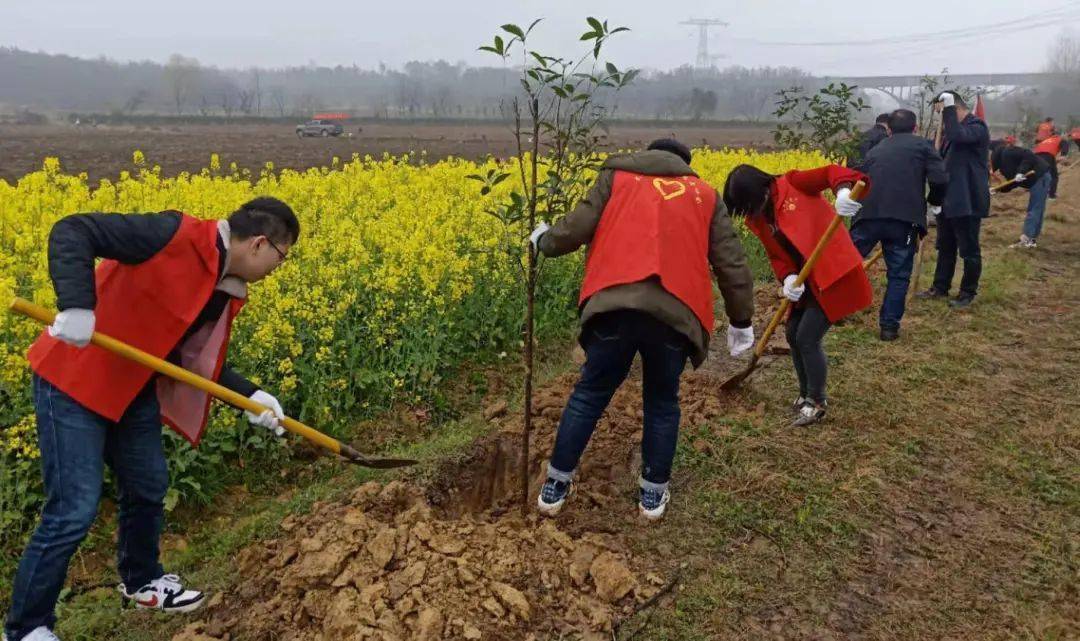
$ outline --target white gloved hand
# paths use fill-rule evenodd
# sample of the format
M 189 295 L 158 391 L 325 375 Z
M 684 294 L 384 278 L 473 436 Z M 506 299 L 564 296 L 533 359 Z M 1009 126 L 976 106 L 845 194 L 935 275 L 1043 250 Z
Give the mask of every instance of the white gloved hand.
M 801 297 L 805 291 L 805 284 L 801 284 L 796 287 L 795 282 L 797 279 L 797 275 L 791 274 L 786 276 L 783 282 L 783 296 L 792 302 L 797 302 Z
M 94 331 L 96 319 L 93 310 L 75 308 L 71 308 L 62 311 L 57 314 L 52 325 L 48 327 L 49 335 L 65 343 L 81 348 L 89 344 Z
M 851 190 L 848 188 L 842 188 L 836 193 L 835 209 L 840 216 L 849 217 L 854 216 L 860 211 L 862 204 L 850 197 Z
M 944 92 L 938 96 L 938 101 L 942 103 L 943 107 L 950 107 L 955 106 L 955 97 L 952 93 Z
M 534 251 L 539 251 L 538 244 L 541 238 L 546 232 L 550 230 L 550 226 L 544 222 L 540 222 L 531 234 L 530 233 L 529 239 Z
M 1018 173 L 1013 179 L 1013 181 L 1018 183 L 1026 180 L 1026 176 L 1022 173 Z
M 727 342 L 729 350 L 731 356 L 737 356 L 753 347 L 754 343 L 754 331 L 752 325 L 745 328 L 739 328 L 729 325 L 727 336 Z
M 275 397 L 261 390 L 258 390 L 248 398 L 253 401 L 267 408 L 265 411 L 257 415 L 245 410 L 245 416 L 251 424 L 266 428 L 277 436 L 282 436 L 285 430 L 281 423 L 285 416 L 282 407 Z
M 927 209 L 927 213 L 931 216 L 936 216 L 940 215 L 942 210 L 942 206 L 938 205 L 928 205 Z

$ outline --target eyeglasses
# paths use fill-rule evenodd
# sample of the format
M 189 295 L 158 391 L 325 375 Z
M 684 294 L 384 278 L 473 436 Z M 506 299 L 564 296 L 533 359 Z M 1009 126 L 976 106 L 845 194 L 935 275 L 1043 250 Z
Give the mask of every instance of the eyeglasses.
M 279 255 L 282 263 L 287 259 L 287 254 L 281 251 L 281 249 L 271 240 L 267 236 L 266 240 L 269 244 Z

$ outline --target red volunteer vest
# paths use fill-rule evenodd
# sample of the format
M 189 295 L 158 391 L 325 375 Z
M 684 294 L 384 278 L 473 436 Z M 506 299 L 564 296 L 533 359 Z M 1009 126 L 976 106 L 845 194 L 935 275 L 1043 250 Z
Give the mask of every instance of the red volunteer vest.
M 873 290 L 862 264 L 862 258 L 855 246 L 846 227 L 841 225 L 831 237 L 819 259 L 810 273 L 806 283 L 813 293 L 827 318 L 834 323 L 871 305 Z M 808 194 L 792 186 L 786 175 L 776 177 L 771 193 L 776 225 L 805 260 L 811 254 L 830 223 L 837 215 L 832 206 L 819 194 Z M 794 259 L 782 260 L 788 254 L 780 243 L 773 237 L 771 229 L 762 216 L 747 217 L 747 226 L 763 243 L 778 280 L 794 272 Z
M 1051 155 L 1057 157 L 1060 152 L 1060 148 L 1062 140 L 1061 135 L 1054 135 L 1038 143 L 1033 149 L 1033 153 L 1046 153 Z
M 106 259 L 96 268 L 96 330 L 164 360 L 177 345 L 209 299 L 217 284 L 219 254 L 217 246 L 218 222 L 200 220 L 184 215 L 175 236 L 160 252 L 141 264 L 129 265 Z M 81 350 L 53 338 L 45 330 L 29 349 L 28 358 L 33 371 L 91 411 L 117 422 L 153 374 L 149 369 L 91 344 Z M 180 345 L 181 366 L 216 381 L 225 358 L 232 323 L 245 301 L 233 298 L 217 323 L 209 323 Z M 205 428 L 210 402 L 208 394 L 161 376 L 156 387 L 163 421 L 196 446 Z
M 714 189 L 696 176 L 652 176 L 619 170 L 615 172 L 612 192 L 590 244 L 579 301 L 582 306 L 594 294 L 604 289 L 658 277 L 663 288 L 684 303 L 696 316 L 707 332 L 711 332 L 714 324 L 713 295 L 708 263 L 709 233 L 717 197 Z

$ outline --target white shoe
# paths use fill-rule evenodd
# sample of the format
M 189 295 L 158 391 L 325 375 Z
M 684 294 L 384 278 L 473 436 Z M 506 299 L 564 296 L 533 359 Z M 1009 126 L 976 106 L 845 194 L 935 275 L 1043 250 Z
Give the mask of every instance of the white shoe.
M 1028 249 L 1037 247 L 1036 241 L 1034 239 L 1030 238 L 1025 235 L 1022 235 L 1017 243 L 1010 245 L 1011 248 L 1015 248 Z
M 119 589 L 125 601 L 133 603 L 137 609 L 153 609 L 168 612 L 178 612 L 182 613 L 191 612 L 200 608 L 205 602 L 205 594 L 201 592 L 184 588 L 178 575 L 165 575 L 149 583 L 133 593 L 128 593 L 123 583 L 120 584 Z
M 640 497 L 639 504 L 639 510 L 640 514 L 650 521 L 656 521 L 663 517 L 671 496 L 669 490 L 665 490 L 662 494 L 658 492 L 641 489 L 639 493 Z

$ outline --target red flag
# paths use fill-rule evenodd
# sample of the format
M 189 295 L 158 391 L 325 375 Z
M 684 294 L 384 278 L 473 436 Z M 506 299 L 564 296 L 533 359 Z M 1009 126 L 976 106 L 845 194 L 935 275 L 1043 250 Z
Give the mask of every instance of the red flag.
M 976 103 L 974 113 L 977 117 L 984 121 L 986 120 L 984 103 L 981 94 L 977 94 Z

